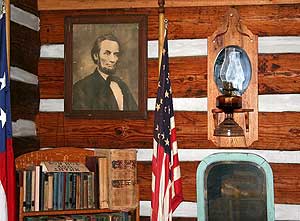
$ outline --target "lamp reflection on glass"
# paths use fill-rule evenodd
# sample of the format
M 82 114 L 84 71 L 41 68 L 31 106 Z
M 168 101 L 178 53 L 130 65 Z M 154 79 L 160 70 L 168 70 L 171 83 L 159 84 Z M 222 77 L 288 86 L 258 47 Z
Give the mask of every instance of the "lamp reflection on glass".
M 243 70 L 241 59 L 241 51 L 236 47 L 232 46 L 230 47 L 226 47 L 222 57 L 223 57 L 223 61 L 220 69 L 219 70 L 219 78 L 221 81 L 221 88 L 219 88 L 222 94 L 216 98 L 216 107 L 220 109 L 225 113 L 225 117 L 224 121 L 217 126 L 214 131 L 214 136 L 225 136 L 229 137 L 238 136 L 244 136 L 244 131 L 234 120 L 233 116 L 234 110 L 242 108 L 242 99 L 241 95 L 245 89 L 244 83 L 245 79 L 245 74 Z

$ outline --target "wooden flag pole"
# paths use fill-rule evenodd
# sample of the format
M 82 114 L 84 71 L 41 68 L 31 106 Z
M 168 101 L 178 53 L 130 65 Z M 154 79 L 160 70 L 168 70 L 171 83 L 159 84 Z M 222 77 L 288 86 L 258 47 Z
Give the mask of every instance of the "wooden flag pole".
M 159 64 L 158 68 L 160 73 L 160 68 L 162 56 L 163 43 L 164 39 L 164 31 L 165 27 L 164 20 L 165 15 L 164 17 L 165 10 L 164 6 L 165 4 L 165 0 L 158 0 L 158 4 L 159 6 L 158 10 L 159 14 L 159 29 L 158 46 L 158 52 Z
M 7 54 L 7 64 L 8 72 L 8 76 L 10 76 L 10 0 L 5 0 L 6 19 L 6 38 Z

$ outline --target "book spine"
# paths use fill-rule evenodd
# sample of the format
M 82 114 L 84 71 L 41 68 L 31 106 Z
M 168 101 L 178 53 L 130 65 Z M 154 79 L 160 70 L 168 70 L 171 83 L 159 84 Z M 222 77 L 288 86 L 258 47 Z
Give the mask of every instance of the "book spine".
M 76 174 L 76 198 L 75 196 L 76 202 L 76 207 L 74 208 L 79 209 L 80 209 L 80 203 L 81 199 L 80 197 L 81 181 L 80 174 Z
M 99 202 L 100 208 L 108 208 L 108 173 L 107 162 L 108 162 L 107 158 L 101 157 L 102 158 L 98 158 L 99 172 Z
M 26 194 L 25 192 L 26 198 L 25 207 L 25 211 L 28 212 L 31 210 L 31 189 L 32 191 L 31 183 L 32 175 L 32 171 L 28 170 L 26 172 Z
M 90 209 L 95 208 L 94 197 L 94 172 L 90 172 L 88 175 L 88 194 L 87 192 L 88 198 L 88 208 Z
M 44 185 L 45 181 L 45 173 L 42 172 L 41 167 L 40 168 L 40 181 L 39 186 L 40 188 L 39 193 L 40 191 L 39 198 L 39 209 L 40 211 L 44 210 L 44 191 L 45 183 Z
M 86 165 L 89 170 L 93 173 L 93 193 L 94 191 L 93 200 L 95 205 L 94 208 L 99 208 L 99 169 L 98 160 L 98 156 L 87 156 L 86 159 Z
M 79 189 L 80 199 L 79 206 L 80 204 L 80 209 L 83 209 L 84 207 L 84 187 L 85 189 L 84 184 L 84 174 L 82 173 L 80 173 L 80 185 Z
M 53 210 L 57 210 L 58 208 L 58 194 L 59 178 L 59 174 L 55 172 L 54 174 L 53 172 L 54 177 L 53 175 L 54 178 L 53 181 Z
M 49 192 L 48 176 L 48 174 L 44 173 L 43 172 L 44 176 L 44 183 L 43 181 L 44 190 L 43 205 L 42 210 L 48 210 Z
M 64 198 L 64 207 L 66 210 L 71 208 L 69 207 L 70 195 L 70 177 L 71 173 L 67 172 L 65 175 L 64 188 L 65 197 Z
M 77 179 L 77 175 L 76 173 L 72 173 L 72 180 L 71 195 L 71 208 L 74 209 L 76 208 L 76 189 L 77 183 L 76 185 Z
M 82 188 L 83 190 L 83 208 L 86 209 L 88 208 L 88 173 L 84 173 L 82 174 L 83 176 L 83 184 Z
M 27 179 L 27 172 L 25 169 L 23 172 L 23 209 L 24 213 L 26 210 L 26 206 L 27 194 L 26 196 L 27 188 L 27 183 L 26 185 Z
M 52 210 L 53 208 L 53 204 L 54 188 L 54 175 L 53 173 L 49 173 L 48 176 L 48 190 L 49 188 L 48 195 L 48 201 L 47 206 L 48 204 L 48 210 Z
M 34 193 L 35 191 L 34 198 L 34 209 L 35 211 L 39 211 L 40 209 L 40 181 L 41 177 L 40 179 L 40 166 L 35 166 L 35 189 Z
M 56 173 L 58 174 L 58 187 L 57 204 L 57 209 L 59 210 L 63 210 L 63 205 L 64 191 L 64 187 L 63 189 L 64 183 L 64 173 L 60 172 Z
M 34 167 L 31 171 L 31 207 L 30 211 L 35 211 L 35 185 L 36 175 Z

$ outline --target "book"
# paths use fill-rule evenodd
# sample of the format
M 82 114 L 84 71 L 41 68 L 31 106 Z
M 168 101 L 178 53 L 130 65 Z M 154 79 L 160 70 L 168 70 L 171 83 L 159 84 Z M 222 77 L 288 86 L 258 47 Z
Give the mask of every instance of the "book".
M 88 187 L 87 198 L 88 202 L 87 203 L 87 207 L 90 209 L 95 208 L 95 202 L 94 185 L 94 172 L 90 172 L 92 173 L 89 173 L 87 179 L 88 179 L 87 182 Z
M 34 208 L 35 204 L 35 178 L 36 180 L 35 171 L 33 167 L 31 170 L 31 206 L 30 211 L 35 211 L 35 206 Z
M 24 171 L 26 178 L 25 187 L 26 185 L 25 194 L 25 211 L 27 212 L 31 211 L 31 207 L 32 187 L 31 182 L 32 184 L 32 172 L 31 170 L 27 170 L 25 171 Z
M 89 170 L 94 174 L 93 177 L 93 181 L 92 186 L 93 184 L 93 189 L 94 195 L 93 193 L 94 205 L 95 203 L 94 208 L 100 208 L 99 205 L 99 170 L 98 158 L 100 157 L 94 156 L 87 156 L 86 159 L 86 165 Z
M 40 168 L 40 182 L 39 184 L 40 188 L 39 193 L 40 191 L 39 198 L 39 209 L 40 211 L 44 210 L 44 200 L 45 196 L 44 192 L 45 194 L 45 189 L 46 175 L 45 173 L 42 173 L 41 166 L 39 166 Z
M 71 189 L 70 193 L 71 191 L 70 202 L 70 208 L 72 209 L 76 209 L 76 189 L 77 183 L 76 185 L 77 179 L 77 175 L 76 173 L 72 173 L 71 178 Z
M 42 170 L 44 172 L 89 172 L 88 168 L 82 163 L 78 162 L 67 162 L 49 161 L 43 161 L 45 162 L 41 162 Z
M 34 186 L 35 188 L 34 193 L 35 191 L 34 198 L 34 211 L 40 211 L 40 192 L 41 188 L 40 183 L 41 179 L 40 175 L 41 177 L 40 171 L 41 173 L 40 168 L 40 166 L 38 165 L 39 166 L 35 166 L 35 186 Z
M 109 204 L 108 187 L 108 167 L 107 158 L 103 157 L 99 157 L 101 158 L 98 158 L 99 172 L 99 202 L 100 208 L 109 208 L 108 202 Z
M 48 210 L 49 192 L 48 177 L 49 176 L 45 174 L 44 178 L 45 178 L 44 182 L 43 183 L 44 188 L 42 189 L 44 189 L 44 193 L 43 196 L 44 194 L 43 203 L 43 207 L 40 208 L 43 210 Z
M 54 188 L 54 176 L 51 172 L 51 174 L 48 174 L 48 203 L 47 201 L 48 210 L 52 210 L 53 208 L 53 196 L 54 190 L 53 192 Z
M 63 210 L 64 208 L 63 204 L 64 200 L 64 174 L 66 173 L 58 172 L 58 184 L 57 193 L 58 191 L 57 200 L 57 209 L 59 210 Z
M 103 191 L 104 197 L 107 196 L 108 198 L 108 207 L 113 210 L 126 210 L 135 209 L 138 205 L 138 195 L 137 174 L 136 149 L 95 149 L 95 155 L 100 157 L 98 162 L 99 166 L 100 199 L 104 200 L 101 197 L 102 189 L 101 185 L 104 185 Z M 102 164 L 108 168 L 105 169 L 101 169 Z M 101 177 L 104 177 L 104 181 L 101 182 Z M 100 183 L 104 182 L 104 184 Z M 105 189 L 107 186 L 107 190 Z M 101 206 L 101 200 L 100 203 Z
M 82 199 L 83 203 L 82 207 L 85 209 L 89 208 L 88 207 L 88 174 L 82 174 L 83 176 L 83 195 Z
M 67 172 L 65 175 L 64 192 L 65 192 L 64 201 L 64 209 L 69 210 L 67 209 L 71 209 L 70 203 L 71 193 L 71 173 Z
M 23 171 L 21 171 L 23 180 L 22 182 L 23 186 L 22 184 L 23 188 L 23 206 L 22 204 L 23 208 L 24 213 L 26 210 L 26 206 L 27 194 L 26 196 L 27 188 L 26 182 L 27 178 L 27 174 L 26 176 L 27 171 L 25 170 Z
M 80 195 L 81 183 L 80 174 L 78 174 L 80 173 L 76 174 L 76 193 L 75 197 L 76 201 L 76 205 L 75 203 L 76 207 L 74 208 L 79 209 L 80 209 L 80 205 L 81 197 L 80 199 L 81 193 Z
M 59 173 L 53 173 L 53 210 L 57 210 L 58 208 L 58 193 L 59 189 L 58 191 L 59 185 Z

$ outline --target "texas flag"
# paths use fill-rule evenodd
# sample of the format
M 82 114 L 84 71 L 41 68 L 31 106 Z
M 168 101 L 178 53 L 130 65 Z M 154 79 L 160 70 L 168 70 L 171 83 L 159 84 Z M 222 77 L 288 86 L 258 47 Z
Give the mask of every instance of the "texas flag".
M 10 107 L 10 91 L 8 73 L 7 63 L 6 44 L 6 34 L 5 13 L 0 15 L 0 35 L 1 39 L 0 60 L 0 221 L 16 221 L 16 198 L 15 167 L 13 150 L 12 145 L 12 129 Z

